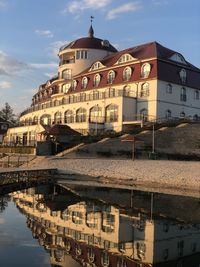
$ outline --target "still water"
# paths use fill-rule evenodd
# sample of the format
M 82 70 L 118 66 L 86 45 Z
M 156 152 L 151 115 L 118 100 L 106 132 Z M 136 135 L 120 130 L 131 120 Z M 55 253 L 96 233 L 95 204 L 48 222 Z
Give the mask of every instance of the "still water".
M 51 185 L 35 187 L 15 192 L 0 197 L 0 267 L 18 266 L 25 267 L 47 266 L 78 267 L 82 266 L 93 267 L 168 267 L 200 267 L 200 203 L 199 198 L 180 196 L 150 192 L 111 189 L 76 186 L 65 187 Z

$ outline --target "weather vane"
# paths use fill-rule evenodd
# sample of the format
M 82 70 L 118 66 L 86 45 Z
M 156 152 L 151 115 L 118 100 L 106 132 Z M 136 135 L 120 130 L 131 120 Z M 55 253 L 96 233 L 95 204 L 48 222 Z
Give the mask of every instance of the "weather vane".
M 91 24 L 92 24 L 94 17 L 95 16 L 90 16 L 90 18 Z

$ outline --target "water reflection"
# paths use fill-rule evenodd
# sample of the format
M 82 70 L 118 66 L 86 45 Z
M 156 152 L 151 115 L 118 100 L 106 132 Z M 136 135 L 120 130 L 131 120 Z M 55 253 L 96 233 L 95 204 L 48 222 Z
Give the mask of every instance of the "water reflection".
M 75 188 L 76 194 L 59 187 L 49 186 L 42 186 L 12 193 L 12 196 L 18 208 L 27 218 L 27 225 L 32 232 L 33 237 L 37 239 L 40 245 L 44 247 L 50 254 L 50 261 L 52 266 L 73 267 L 83 266 L 92 267 L 98 266 L 101 267 L 141 267 L 154 266 L 159 267 L 176 266 L 199 267 L 200 259 L 200 220 L 198 221 L 200 214 L 192 214 L 194 207 L 197 213 L 199 209 L 199 200 L 195 199 L 166 195 L 155 195 L 143 192 L 132 192 L 125 190 L 124 191 L 91 189 L 89 193 L 88 189 Z M 187 210 L 187 205 L 191 205 L 191 211 Z M 92 201 L 90 197 L 94 197 Z M 164 202 L 166 206 L 162 206 Z

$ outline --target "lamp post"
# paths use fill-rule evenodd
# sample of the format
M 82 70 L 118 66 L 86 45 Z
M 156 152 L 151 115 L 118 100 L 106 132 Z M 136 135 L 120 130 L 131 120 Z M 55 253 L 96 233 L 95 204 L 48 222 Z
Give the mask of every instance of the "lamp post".
M 153 121 L 152 130 L 152 152 L 154 155 L 155 151 L 155 132 L 154 123 Z

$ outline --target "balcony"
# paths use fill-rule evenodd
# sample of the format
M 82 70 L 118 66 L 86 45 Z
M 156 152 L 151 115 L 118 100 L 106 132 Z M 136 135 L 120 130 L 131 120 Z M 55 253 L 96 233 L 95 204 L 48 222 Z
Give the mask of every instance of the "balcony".
M 67 64 L 71 64 L 75 63 L 75 59 L 74 58 L 72 59 L 61 60 L 59 63 L 59 67 L 60 66 Z

